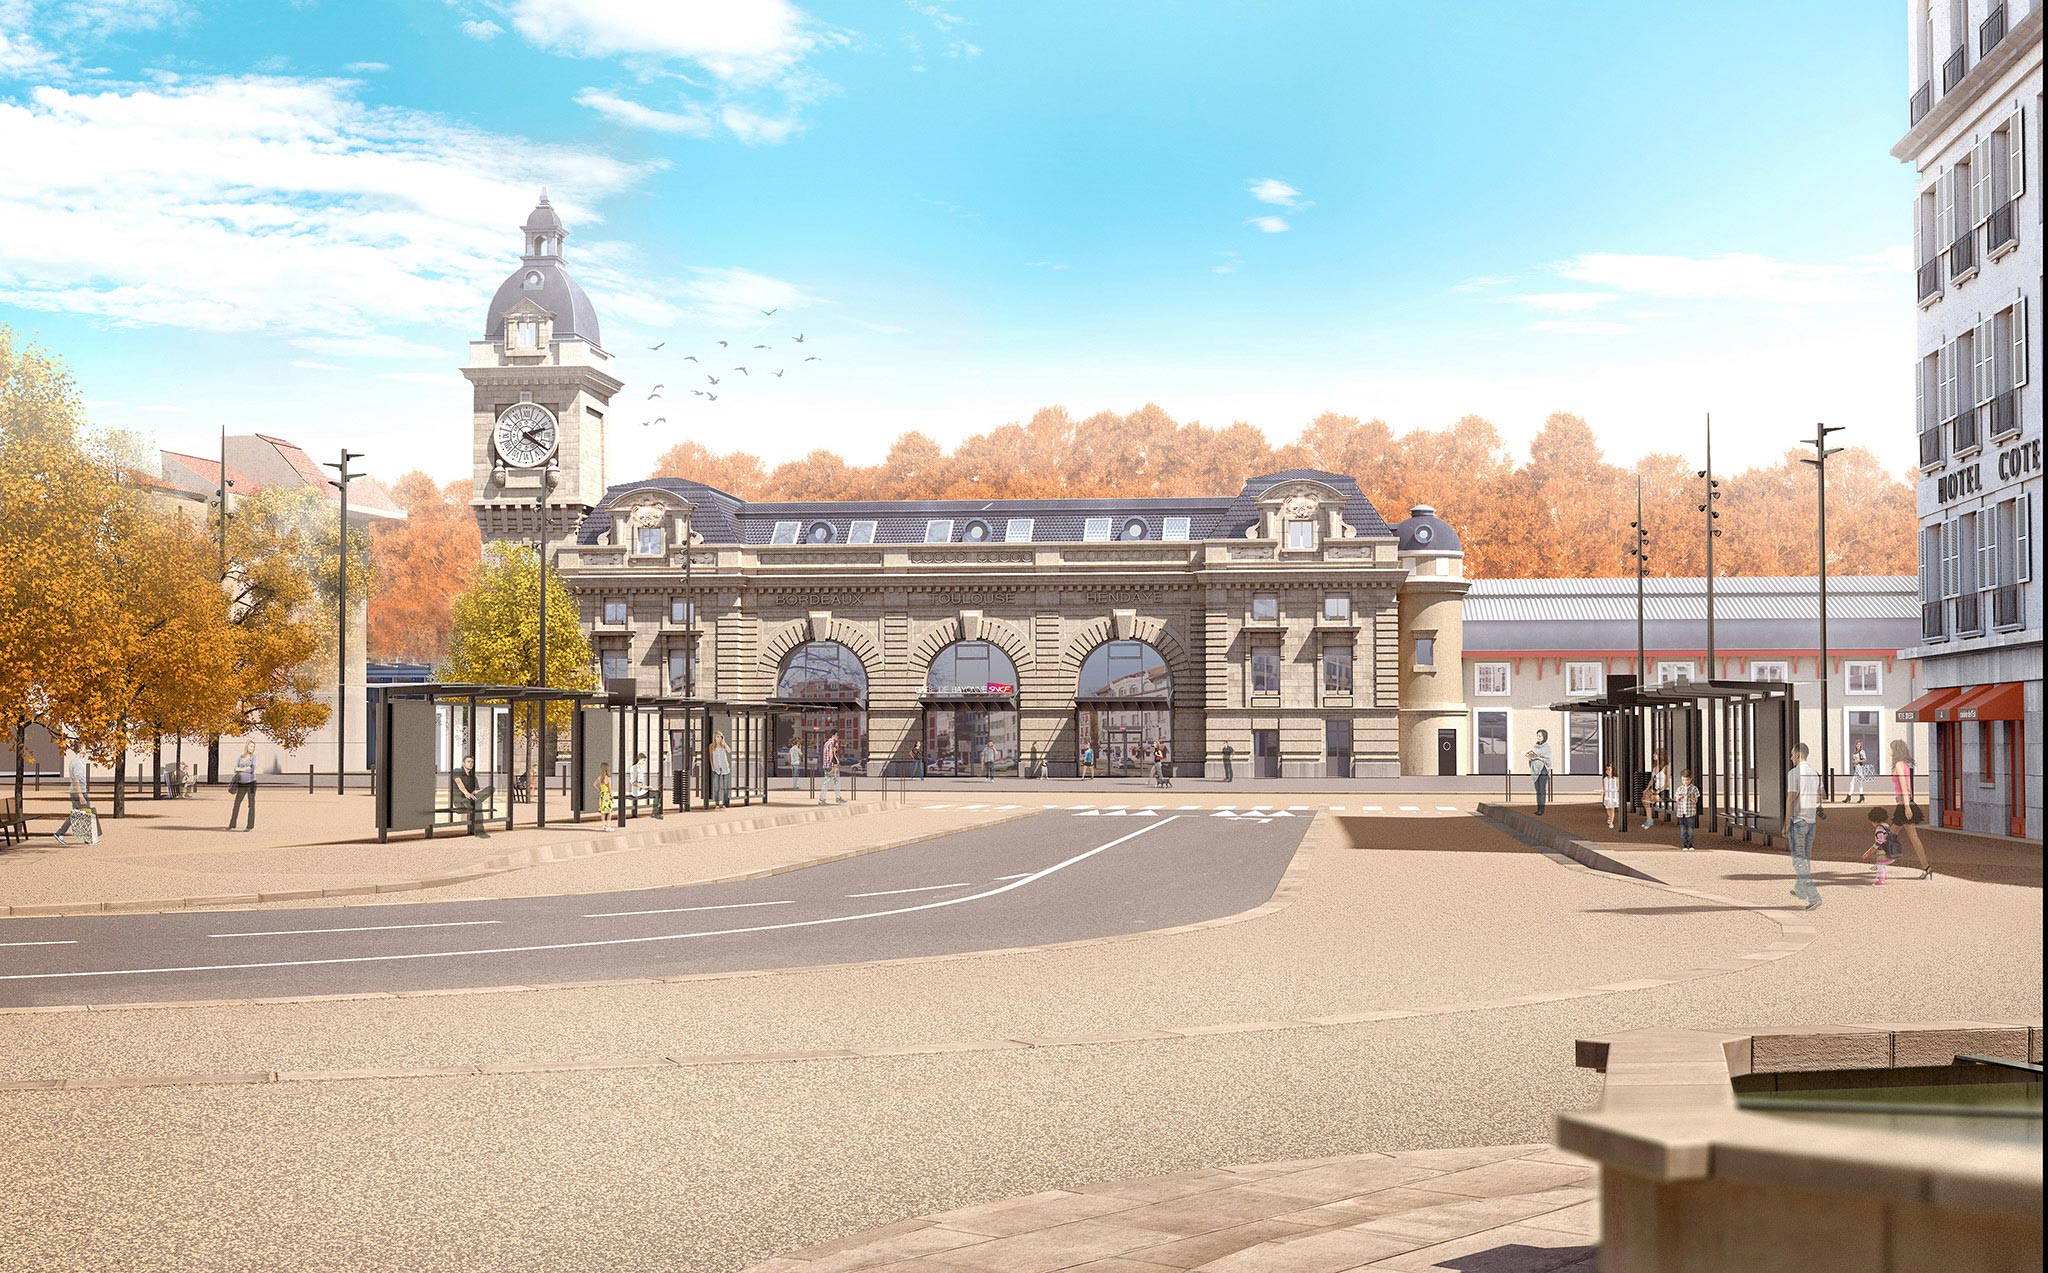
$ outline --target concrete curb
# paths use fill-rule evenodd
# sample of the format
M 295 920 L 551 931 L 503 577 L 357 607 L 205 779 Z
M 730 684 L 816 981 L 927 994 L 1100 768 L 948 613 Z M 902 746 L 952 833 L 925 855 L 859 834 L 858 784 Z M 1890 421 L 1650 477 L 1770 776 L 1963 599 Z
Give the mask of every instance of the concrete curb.
M 1565 856 L 1591 869 L 1661 884 L 1656 878 L 1607 856 L 1586 843 L 1529 815 L 1498 805 L 1480 803 L 1476 810 L 1479 815 L 1516 838 L 1540 848 Z
M 219 906 L 245 906 L 271 902 L 313 900 L 431 889 L 546 864 L 626 850 L 677 844 L 903 807 L 879 802 L 853 802 L 845 806 L 791 811 L 717 823 L 625 833 L 533 846 L 424 876 L 359 885 L 166 899 L 126 899 L 84 903 L 61 903 L 0 907 L 0 917 L 71 917 L 112 913 L 144 913 Z M 747 874 L 687 883 L 713 883 L 755 877 Z M 830 856 L 800 865 L 811 865 L 838 859 Z

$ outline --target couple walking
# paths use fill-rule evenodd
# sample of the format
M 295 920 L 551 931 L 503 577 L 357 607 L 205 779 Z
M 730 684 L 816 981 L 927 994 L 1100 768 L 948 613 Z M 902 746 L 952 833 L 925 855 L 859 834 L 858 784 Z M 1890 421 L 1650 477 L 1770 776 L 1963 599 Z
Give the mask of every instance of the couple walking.
M 1811 874 L 1811 853 L 1820 815 L 1821 777 L 1808 761 L 1809 752 L 1805 744 L 1793 744 L 1786 788 L 1788 843 L 1795 875 L 1792 896 L 1805 902 L 1807 910 L 1818 908 L 1823 902 Z M 1934 873 L 1917 828 L 1925 819 L 1924 811 L 1915 798 L 1913 757 L 1905 740 L 1894 740 L 1890 745 L 1896 801 L 1889 820 L 1895 833 L 1916 855 L 1923 879 L 1933 879 Z

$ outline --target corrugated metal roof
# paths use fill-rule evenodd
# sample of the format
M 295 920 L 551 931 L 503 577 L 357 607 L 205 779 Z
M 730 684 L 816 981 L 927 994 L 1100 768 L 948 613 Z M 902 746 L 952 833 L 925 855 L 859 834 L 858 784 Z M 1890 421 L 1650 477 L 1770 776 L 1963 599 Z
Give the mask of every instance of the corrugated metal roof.
M 1584 579 L 1491 579 L 1474 581 L 1465 601 L 1465 622 L 1635 622 L 1636 581 L 1628 577 Z M 1736 577 L 1715 579 L 1716 628 L 1721 620 L 1819 620 L 1818 581 L 1813 577 Z M 1913 576 L 1860 576 L 1829 579 L 1829 615 L 1831 623 L 1838 619 L 1919 619 L 1918 580 Z M 1644 611 L 1646 620 L 1705 623 L 1705 580 L 1700 577 L 1648 579 L 1644 584 Z

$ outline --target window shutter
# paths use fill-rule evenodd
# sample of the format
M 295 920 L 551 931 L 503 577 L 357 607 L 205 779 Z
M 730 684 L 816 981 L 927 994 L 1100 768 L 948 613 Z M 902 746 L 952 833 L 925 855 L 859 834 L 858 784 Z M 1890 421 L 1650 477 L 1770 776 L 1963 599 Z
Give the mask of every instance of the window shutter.
M 2028 366 L 2027 297 L 2019 296 L 2012 307 L 2010 323 L 2011 335 L 2011 384 L 2016 387 L 2028 383 Z
M 1961 589 L 1960 567 L 1961 543 L 1961 529 L 1959 521 L 1952 521 L 1942 524 L 1943 547 L 1942 552 L 1943 573 L 1942 584 L 1944 599 L 1959 596 Z
M 1953 239 L 1955 169 L 1951 168 L 1937 177 L 1935 190 L 1936 200 L 1935 221 L 1936 255 L 1946 251 Z
M 2024 112 L 2021 104 L 2015 101 L 2008 126 L 2007 157 L 2009 172 L 2009 195 L 2016 200 L 2025 191 L 2025 163 Z
M 1998 534 L 1997 527 L 1998 519 L 1994 510 L 1987 510 L 1978 517 L 1980 544 L 1980 551 L 1978 565 L 1978 582 L 1980 590 L 1994 588 L 1998 581 Z
M 1996 393 L 1996 342 L 1994 336 L 1994 320 L 1988 317 L 1978 324 L 1972 346 L 1976 349 L 1977 402 L 1980 406 L 1989 402 Z M 1984 425 L 1989 428 L 1989 420 Z
M 1987 221 L 1992 210 L 1992 172 L 1993 168 L 1991 146 L 1987 140 L 1976 143 L 1972 148 L 1971 172 L 1972 176 L 1971 210 L 1973 215 L 1967 223 L 1973 227 L 1980 226 Z
M 1937 373 L 1939 384 L 1938 404 L 1941 420 L 1944 424 L 1957 416 L 1957 343 L 1952 341 L 1941 347 L 1938 353 Z
M 1915 408 L 1914 420 L 1917 430 L 1924 432 L 1929 426 L 1928 406 L 1929 388 L 1929 376 L 1928 359 L 1922 358 L 1916 360 L 1914 368 Z
M 1913 221 L 1913 262 L 1916 267 L 1925 263 L 1929 258 L 1926 248 L 1925 208 L 1926 199 L 1923 197 L 1916 199 Z
M 2032 534 L 2031 519 L 2033 500 L 2032 492 L 2023 492 L 2015 502 L 2015 541 L 2017 578 L 2022 582 L 2031 581 L 2031 538 Z

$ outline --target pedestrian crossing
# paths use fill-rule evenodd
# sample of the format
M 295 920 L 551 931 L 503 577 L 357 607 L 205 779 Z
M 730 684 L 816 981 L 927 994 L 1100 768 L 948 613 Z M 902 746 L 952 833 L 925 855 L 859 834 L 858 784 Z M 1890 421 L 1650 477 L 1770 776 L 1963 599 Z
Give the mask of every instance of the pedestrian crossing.
M 936 802 L 911 806 L 922 810 L 960 812 L 1005 812 L 1031 808 L 1083 817 L 1156 817 L 1166 813 L 1201 814 L 1217 818 L 1266 821 L 1282 818 L 1313 817 L 1317 812 L 1376 815 L 1382 814 L 1465 813 L 1461 806 L 1404 804 L 1393 806 L 1374 804 L 1287 804 L 1219 805 L 1197 804 L 1096 804 L 1090 803 L 1029 805 L 1018 803 L 970 803 Z

